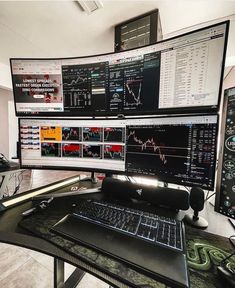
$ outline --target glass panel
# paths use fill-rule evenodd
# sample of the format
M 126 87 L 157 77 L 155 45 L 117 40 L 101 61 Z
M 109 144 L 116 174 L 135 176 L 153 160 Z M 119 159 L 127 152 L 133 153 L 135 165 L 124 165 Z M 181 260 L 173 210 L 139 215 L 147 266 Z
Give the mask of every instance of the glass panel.
M 139 47 L 150 44 L 150 16 L 147 16 L 142 18 L 121 26 L 121 36 L 122 50 L 127 50 L 133 48 Z

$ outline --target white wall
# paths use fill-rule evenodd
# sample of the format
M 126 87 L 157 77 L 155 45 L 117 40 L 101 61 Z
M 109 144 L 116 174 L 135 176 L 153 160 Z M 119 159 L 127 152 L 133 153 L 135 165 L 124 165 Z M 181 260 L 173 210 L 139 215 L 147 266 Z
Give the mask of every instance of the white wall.
M 8 109 L 8 101 L 13 101 L 13 94 L 11 91 L 4 89 L 0 88 L 0 152 L 4 154 L 8 159 L 9 157 L 9 133 L 17 133 L 14 131 L 9 131 Z
M 0 63 L 0 88 L 7 89 L 7 90 L 11 90 L 12 88 L 12 82 L 11 77 L 10 66 L 2 63 Z
M 224 80 L 223 87 L 225 89 L 232 88 L 230 87 L 235 87 L 235 66 L 229 67 L 229 69 L 230 69 Z

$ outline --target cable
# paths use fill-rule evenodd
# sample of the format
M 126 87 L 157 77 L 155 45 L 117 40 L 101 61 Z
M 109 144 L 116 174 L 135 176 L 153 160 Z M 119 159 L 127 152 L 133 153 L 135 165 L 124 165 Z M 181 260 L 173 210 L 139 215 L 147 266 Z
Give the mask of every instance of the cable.
M 18 182 L 17 186 L 15 181 L 15 189 L 12 195 L 18 194 L 16 193 L 19 191 L 21 183 L 22 183 L 23 179 L 23 173 L 27 170 L 24 170 L 20 172 L 17 177 L 18 181 Z M 21 175 L 21 180 L 20 178 Z M 16 173 L 15 174 L 16 176 Z
M 205 202 L 210 199 L 210 198 L 216 194 L 216 192 L 212 193 L 209 197 L 207 196 L 204 202 Z M 209 191 L 208 190 L 208 192 L 209 192 Z
M 220 265 L 224 263 L 225 262 L 230 258 L 235 255 L 235 251 L 233 252 L 223 259 L 220 263 Z M 233 248 L 234 250 L 235 248 L 235 243 L 233 241 L 233 237 L 235 237 L 235 235 L 231 235 L 229 238 L 229 241 Z
M 21 183 L 22 183 L 23 179 L 23 173 L 27 170 L 23 170 L 23 171 L 12 173 L 9 178 L 7 185 L 4 192 L 4 196 L 2 197 L 7 197 L 15 195 L 19 191 Z M 14 190 L 13 191 L 13 192 L 10 191 Z M 8 188 L 10 187 L 11 189 Z M 14 187 L 11 187 L 12 186 Z M 13 194 L 10 194 L 11 193 Z

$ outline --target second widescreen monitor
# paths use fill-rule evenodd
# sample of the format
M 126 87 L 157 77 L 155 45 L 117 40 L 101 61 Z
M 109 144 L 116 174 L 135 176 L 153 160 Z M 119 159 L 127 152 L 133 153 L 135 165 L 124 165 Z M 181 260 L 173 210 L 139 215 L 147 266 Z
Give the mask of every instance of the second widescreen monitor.
M 196 185 L 208 189 L 213 189 L 216 158 L 217 124 L 217 116 L 191 116 L 114 120 L 109 119 L 103 120 L 51 119 L 44 119 L 22 118 L 19 123 L 20 130 L 21 168 L 68 169 L 108 172 L 116 174 L 142 175 L 155 177 L 160 180 L 190 186 Z
M 11 63 L 13 86 L 17 116 L 33 115 L 44 116 L 85 116 L 116 115 L 120 114 L 131 115 L 181 112 L 216 111 L 218 107 L 226 46 L 227 42 L 228 22 L 224 22 L 182 35 L 145 47 L 117 53 L 79 58 L 63 59 L 11 59 Z

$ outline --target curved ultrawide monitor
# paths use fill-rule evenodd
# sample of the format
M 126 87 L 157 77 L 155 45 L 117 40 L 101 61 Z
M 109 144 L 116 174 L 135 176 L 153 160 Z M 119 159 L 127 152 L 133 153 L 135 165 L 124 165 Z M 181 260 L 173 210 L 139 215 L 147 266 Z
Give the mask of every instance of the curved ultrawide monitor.
M 76 119 L 45 119 L 23 118 L 19 119 L 20 150 L 21 154 L 20 161 L 22 168 L 66 169 L 73 170 L 105 172 L 116 174 L 142 175 L 156 178 L 162 181 L 184 185 L 200 187 L 213 190 L 216 160 L 217 134 L 217 115 L 202 115 L 200 116 L 185 116 L 144 118 L 92 120 Z
M 218 110 L 223 72 L 229 22 L 224 22 L 166 40 L 145 47 L 117 53 L 76 58 L 52 59 L 10 59 L 16 112 L 16 116 L 85 116 L 116 115 L 121 114 L 128 115 L 172 113 L 197 112 L 210 112 Z

